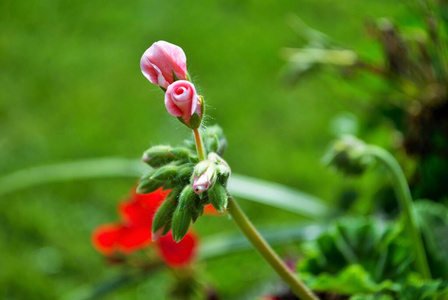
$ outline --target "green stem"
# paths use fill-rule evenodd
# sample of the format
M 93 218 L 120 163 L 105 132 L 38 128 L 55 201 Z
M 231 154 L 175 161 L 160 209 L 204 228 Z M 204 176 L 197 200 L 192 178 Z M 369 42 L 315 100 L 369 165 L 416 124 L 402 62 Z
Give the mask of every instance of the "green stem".
M 290 270 L 288 268 L 259 233 L 241 209 L 233 197 L 229 195 L 229 200 L 227 210 L 233 220 L 253 246 L 274 269 L 277 273 L 290 287 L 295 294 L 302 300 L 314 300 L 318 299 L 306 285 Z
M 319 300 L 296 275 L 288 269 L 288 268 L 255 228 L 236 202 L 233 197 L 229 195 L 227 210 L 236 224 L 253 246 L 274 269 L 277 273 L 290 287 L 295 294 L 302 300 Z M 205 160 L 205 153 L 200 133 L 198 129 L 193 129 L 199 160 Z
M 382 148 L 376 146 L 370 145 L 367 151 L 386 166 L 391 171 L 393 179 L 393 185 L 405 222 L 405 228 L 408 234 L 411 239 L 416 257 L 416 262 L 418 269 L 422 276 L 429 279 L 431 275 L 421 235 L 417 223 L 410 190 L 403 172 L 400 166 L 394 157 L 388 152 Z
M 205 160 L 206 156 L 205 150 L 203 144 L 200 134 L 200 133 L 198 129 L 193 129 L 194 136 L 199 160 Z

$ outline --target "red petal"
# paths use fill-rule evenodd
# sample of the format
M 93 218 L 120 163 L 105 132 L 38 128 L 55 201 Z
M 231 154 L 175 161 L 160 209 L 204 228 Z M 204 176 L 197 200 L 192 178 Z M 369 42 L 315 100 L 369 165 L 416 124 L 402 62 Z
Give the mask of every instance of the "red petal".
M 125 254 L 128 254 L 146 247 L 152 244 L 151 237 L 151 228 L 146 228 L 129 226 L 125 225 L 123 227 L 119 237 L 117 241 L 117 250 Z
M 100 226 L 96 228 L 92 234 L 91 239 L 92 243 L 96 250 L 105 255 L 109 255 L 115 253 L 115 246 L 119 236 L 122 229 L 122 225 L 118 224 L 106 224 Z
M 207 205 L 206 205 L 204 210 L 204 214 L 211 215 L 222 215 L 212 206 L 214 205 L 209 204 Z
M 168 234 L 160 238 L 157 242 L 158 249 L 161 256 L 165 263 L 169 266 L 175 268 L 179 268 L 189 264 L 194 258 L 196 254 L 197 243 L 197 239 L 196 235 L 189 231 L 186 236 L 177 244 L 173 239 L 172 234 L 170 231 Z
M 121 203 L 119 206 L 119 212 L 122 218 L 127 222 L 132 225 L 140 227 L 151 227 L 152 223 L 152 219 L 156 211 L 161 204 L 169 193 L 170 190 L 163 191 L 162 187 L 154 192 L 144 195 L 135 193 L 135 188 L 132 193 L 131 200 L 128 202 Z

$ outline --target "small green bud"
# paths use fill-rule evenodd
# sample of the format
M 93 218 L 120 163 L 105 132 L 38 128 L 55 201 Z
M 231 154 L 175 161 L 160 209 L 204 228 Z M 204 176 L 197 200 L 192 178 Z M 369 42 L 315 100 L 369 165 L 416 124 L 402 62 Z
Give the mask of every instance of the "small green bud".
M 216 165 L 218 180 L 225 186 L 227 185 L 227 181 L 231 173 L 231 171 L 230 167 L 226 161 L 219 156 L 217 154 L 215 159 L 216 161 Z
M 190 224 L 192 220 L 192 215 L 189 209 L 181 209 L 179 205 L 175 211 L 173 215 L 172 222 L 172 227 L 173 239 L 177 242 L 181 241 L 182 239 L 186 234 L 189 228 Z
M 224 187 L 218 182 L 216 184 L 207 191 L 208 198 L 210 202 L 213 206 L 218 212 L 222 213 L 226 210 L 228 202 L 228 198 L 227 193 Z
M 162 166 L 158 169 L 157 170 L 151 178 L 153 180 L 165 181 L 171 179 L 176 176 L 177 173 L 180 168 L 179 166 L 171 164 L 170 164 Z
M 176 175 L 176 180 L 180 182 L 187 182 L 191 176 L 193 172 L 193 165 L 191 164 L 185 164 L 181 166 L 180 167 Z
M 372 159 L 366 152 L 367 146 L 364 142 L 351 135 L 346 135 L 334 142 L 330 149 L 324 157 L 323 161 L 326 165 L 330 165 L 347 175 L 361 175 L 371 163 Z
M 195 203 L 198 196 L 194 193 L 193 188 L 190 184 L 189 184 L 185 186 L 181 193 L 179 197 L 179 203 L 178 205 L 180 209 L 189 209 Z
M 193 224 L 203 213 L 204 211 L 204 205 L 201 204 L 201 205 L 194 206 L 190 208 L 190 211 L 192 216 L 192 220 Z
M 177 206 L 177 202 L 176 198 L 178 194 L 178 190 L 173 190 L 158 209 L 153 219 L 152 226 L 152 240 L 155 241 L 161 236 L 167 233 L 171 228 L 172 217 Z
M 159 145 L 157 146 L 151 147 L 151 148 L 145 151 L 142 157 L 142 161 L 154 168 L 157 168 L 171 162 L 171 161 L 175 160 L 175 158 L 171 151 L 172 151 L 172 147 L 171 146 L 163 145 Z
M 217 151 L 219 147 L 219 141 L 217 136 L 215 135 L 206 140 L 206 147 L 209 153 L 210 152 L 217 152 Z
M 227 147 L 227 142 L 222 129 L 220 126 L 216 125 L 207 128 L 204 132 L 204 140 L 207 147 L 208 152 L 215 152 L 221 155 L 224 153 Z
M 156 190 L 163 185 L 163 182 L 157 180 L 153 180 L 151 177 L 154 175 L 157 170 L 156 169 L 152 169 L 149 171 L 144 175 L 142 177 L 137 188 L 137 192 L 141 194 L 145 194 L 150 193 Z
M 189 149 L 182 147 L 177 147 L 173 149 L 172 148 L 171 152 L 174 156 L 176 160 L 184 161 L 186 162 L 190 160 L 190 157 L 191 153 Z

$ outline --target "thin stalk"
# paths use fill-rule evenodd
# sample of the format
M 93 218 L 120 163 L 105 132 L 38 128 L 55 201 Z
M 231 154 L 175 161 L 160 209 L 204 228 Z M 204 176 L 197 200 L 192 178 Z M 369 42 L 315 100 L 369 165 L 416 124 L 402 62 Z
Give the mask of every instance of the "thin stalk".
M 421 235 L 417 224 L 411 193 L 404 174 L 400 166 L 394 157 L 388 152 L 382 148 L 376 146 L 370 145 L 367 151 L 384 165 L 391 171 L 393 180 L 393 185 L 405 223 L 405 229 L 411 240 L 416 257 L 416 264 L 419 271 L 424 278 L 431 279 L 431 274 Z
M 290 270 L 288 268 L 260 234 L 253 225 L 241 209 L 235 200 L 231 195 L 228 195 L 228 205 L 227 210 L 236 224 L 253 246 L 274 269 L 277 273 L 290 287 L 295 294 L 302 300 L 319 300 L 306 285 Z M 204 161 L 205 155 L 202 140 L 198 129 L 193 129 L 199 159 Z
M 236 224 L 253 246 L 274 269 L 277 273 L 290 287 L 295 294 L 302 300 L 319 300 L 306 285 L 290 270 L 288 268 L 274 251 L 259 233 L 241 209 L 233 197 L 229 195 L 228 205 L 227 210 L 230 215 Z
M 193 129 L 194 136 L 199 160 L 205 160 L 206 156 L 205 150 L 203 144 L 200 134 L 200 133 L 198 129 Z

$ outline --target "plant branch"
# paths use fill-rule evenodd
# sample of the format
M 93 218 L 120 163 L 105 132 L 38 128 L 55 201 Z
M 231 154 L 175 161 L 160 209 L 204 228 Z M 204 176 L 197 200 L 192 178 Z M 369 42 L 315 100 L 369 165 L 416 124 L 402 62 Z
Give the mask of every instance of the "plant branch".
M 390 170 L 393 178 L 393 185 L 405 223 L 405 229 L 411 240 L 416 257 L 416 263 L 419 271 L 424 278 L 431 279 L 431 274 L 425 251 L 422 238 L 417 223 L 412 198 L 411 193 L 404 174 L 400 166 L 394 157 L 388 152 L 382 148 L 373 145 L 369 145 L 367 151 L 367 152 L 378 160 Z
M 288 268 L 274 251 L 259 233 L 244 213 L 231 195 L 229 195 L 229 198 L 227 210 L 230 215 L 236 224 L 253 246 L 274 269 L 277 273 L 290 287 L 295 294 L 302 300 L 316 300 L 318 299 L 306 285 L 290 270 Z

